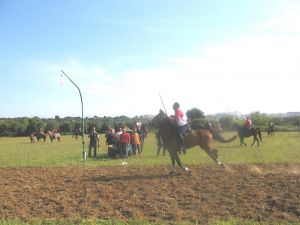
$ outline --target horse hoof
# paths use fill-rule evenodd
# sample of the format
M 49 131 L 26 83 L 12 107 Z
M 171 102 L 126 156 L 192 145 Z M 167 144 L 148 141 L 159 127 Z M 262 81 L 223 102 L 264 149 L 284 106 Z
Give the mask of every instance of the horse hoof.
M 225 169 L 226 168 L 224 164 L 220 162 L 217 164 L 221 167 L 219 168 Z
M 191 171 L 188 167 L 184 166 L 183 165 L 183 170 L 186 172 L 191 172 Z

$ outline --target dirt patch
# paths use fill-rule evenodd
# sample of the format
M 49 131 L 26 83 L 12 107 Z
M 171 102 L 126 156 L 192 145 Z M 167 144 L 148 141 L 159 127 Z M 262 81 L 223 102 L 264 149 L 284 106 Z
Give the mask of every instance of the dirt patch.
M 226 220 L 232 218 L 269 222 L 279 221 L 292 222 L 300 222 L 300 165 L 280 164 L 273 164 L 269 165 L 232 165 L 222 169 L 216 166 L 191 166 L 192 173 L 178 171 L 178 175 L 169 175 L 170 167 L 163 166 L 153 167 L 132 167 L 128 166 L 114 167 L 69 167 L 47 168 L 0 168 L 0 217 L 4 219 L 20 219 L 28 221 L 34 220 L 55 219 L 110 219 L 115 218 L 124 220 L 133 219 L 144 219 L 152 221 L 160 220 L 171 223 L 175 221 L 186 221 L 206 223 L 217 220 Z

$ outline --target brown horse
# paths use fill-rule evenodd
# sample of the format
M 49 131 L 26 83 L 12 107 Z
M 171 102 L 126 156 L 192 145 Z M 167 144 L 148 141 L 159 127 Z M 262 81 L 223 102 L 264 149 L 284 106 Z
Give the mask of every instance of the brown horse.
M 175 160 L 179 166 L 185 171 L 191 171 L 187 167 L 182 164 L 178 154 L 178 133 L 177 128 L 175 128 L 167 114 L 160 110 L 160 113 L 153 118 L 152 123 L 157 126 L 158 126 L 160 135 L 165 148 L 169 151 L 172 163 L 172 167 L 171 174 L 176 172 L 175 164 Z M 235 136 L 228 140 L 225 140 L 220 134 L 216 135 L 213 135 L 212 132 L 206 129 L 199 129 L 195 130 L 191 130 L 187 136 L 184 141 L 186 150 L 197 145 L 202 149 L 212 158 L 214 162 L 223 167 L 223 164 L 219 161 L 218 156 L 218 150 L 213 148 L 212 146 L 214 142 L 214 136 L 217 141 L 224 143 L 226 143 L 234 140 L 237 136 Z
M 32 144 L 33 142 L 34 144 L 34 139 L 35 133 L 31 133 L 29 137 Z

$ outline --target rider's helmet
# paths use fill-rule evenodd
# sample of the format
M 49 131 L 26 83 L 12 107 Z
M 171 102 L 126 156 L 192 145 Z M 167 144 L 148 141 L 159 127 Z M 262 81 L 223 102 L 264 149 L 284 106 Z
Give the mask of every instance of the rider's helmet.
M 175 102 L 173 105 L 173 109 L 178 109 L 180 106 L 178 102 Z

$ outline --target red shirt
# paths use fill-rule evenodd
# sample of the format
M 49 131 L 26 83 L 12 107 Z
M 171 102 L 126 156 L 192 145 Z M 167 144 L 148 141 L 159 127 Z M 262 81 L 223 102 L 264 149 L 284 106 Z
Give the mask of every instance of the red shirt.
M 123 132 L 123 134 L 122 132 L 119 138 L 120 143 L 122 144 L 126 144 L 130 142 L 130 136 L 127 132 Z
M 183 126 L 183 125 L 187 124 L 187 120 L 186 120 L 182 111 L 178 108 L 175 110 L 175 118 L 179 126 Z
M 250 128 L 252 125 L 252 123 L 250 119 L 246 119 L 248 120 L 245 120 L 244 126 L 247 128 Z

